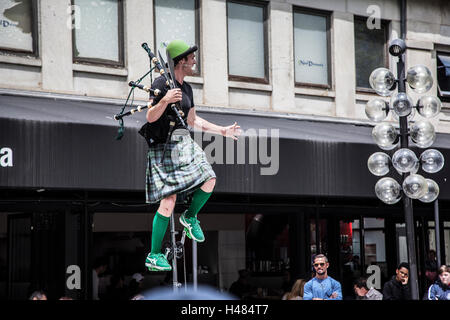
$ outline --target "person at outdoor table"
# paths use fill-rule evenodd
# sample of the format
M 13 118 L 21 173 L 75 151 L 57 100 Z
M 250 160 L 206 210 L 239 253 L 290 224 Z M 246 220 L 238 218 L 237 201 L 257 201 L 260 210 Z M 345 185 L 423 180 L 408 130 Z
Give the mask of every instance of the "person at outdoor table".
M 303 300 L 342 300 L 342 295 L 341 284 L 337 281 L 328 275 L 327 271 L 329 264 L 327 257 L 322 254 L 318 254 L 314 259 L 313 265 L 316 272 L 316 276 L 306 283 L 304 289 Z

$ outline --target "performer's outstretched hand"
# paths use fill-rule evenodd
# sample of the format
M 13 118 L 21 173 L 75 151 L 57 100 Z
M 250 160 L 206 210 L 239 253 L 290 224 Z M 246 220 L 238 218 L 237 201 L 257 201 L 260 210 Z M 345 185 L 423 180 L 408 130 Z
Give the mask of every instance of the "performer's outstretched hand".
M 222 135 L 226 137 L 229 137 L 235 140 L 239 139 L 236 137 L 239 136 L 241 133 L 240 126 L 235 122 L 234 124 L 223 128 Z

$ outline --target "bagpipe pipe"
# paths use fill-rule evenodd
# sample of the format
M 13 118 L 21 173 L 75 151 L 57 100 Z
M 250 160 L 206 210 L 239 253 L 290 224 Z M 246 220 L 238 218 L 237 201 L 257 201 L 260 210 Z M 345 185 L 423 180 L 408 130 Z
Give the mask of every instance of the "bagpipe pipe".
M 151 73 L 155 68 L 159 74 L 164 77 L 166 81 L 166 85 L 169 89 L 173 89 L 177 88 L 175 79 L 173 58 L 172 60 L 168 51 L 167 53 L 168 63 L 165 62 L 160 52 L 158 50 L 159 60 L 150 49 L 146 43 L 142 43 L 142 47 L 147 53 L 150 59 L 150 64 L 154 63 L 154 67 L 138 80 L 129 82 L 129 86 L 131 87 L 127 100 L 119 113 L 114 115 L 114 120 L 119 121 L 119 130 L 116 139 L 119 140 L 123 137 L 124 127 L 123 118 L 153 107 L 149 101 L 147 105 L 139 106 L 132 106 L 131 110 L 124 112 L 130 98 L 133 93 L 135 88 L 138 88 L 147 92 L 151 95 L 156 97 L 163 93 L 160 90 L 151 88 L 140 83 L 149 73 L 151 78 Z M 177 121 L 182 127 L 187 129 L 187 125 L 183 119 L 184 114 L 180 107 L 180 102 L 176 103 L 171 103 L 170 107 L 175 117 L 174 121 L 170 121 L 170 134 Z M 143 137 L 147 140 L 146 136 Z
M 158 89 L 151 89 L 150 87 L 146 86 L 143 85 L 133 81 L 129 81 L 129 86 L 133 88 L 138 88 L 147 92 L 156 97 L 162 92 Z M 151 107 L 150 101 L 146 106 L 139 106 L 139 105 L 133 109 L 124 113 L 122 113 L 114 115 L 114 119 L 118 121 L 119 120 L 126 116 L 132 115 L 136 112 L 140 112 L 146 109 Z

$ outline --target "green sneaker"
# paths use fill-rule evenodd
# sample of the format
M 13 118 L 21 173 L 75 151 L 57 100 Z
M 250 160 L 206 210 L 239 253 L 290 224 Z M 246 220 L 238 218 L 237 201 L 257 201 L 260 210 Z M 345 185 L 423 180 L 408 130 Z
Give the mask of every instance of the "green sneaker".
M 146 259 L 145 265 L 149 270 L 150 271 L 171 271 L 172 269 L 171 265 L 168 262 L 164 254 L 160 253 L 154 254 L 156 253 L 149 253 Z
M 203 242 L 205 239 L 203 232 L 199 224 L 201 222 L 195 217 L 189 218 L 185 217 L 186 210 L 180 217 L 180 223 L 185 227 L 186 233 L 186 234 L 189 238 L 194 240 L 198 242 Z

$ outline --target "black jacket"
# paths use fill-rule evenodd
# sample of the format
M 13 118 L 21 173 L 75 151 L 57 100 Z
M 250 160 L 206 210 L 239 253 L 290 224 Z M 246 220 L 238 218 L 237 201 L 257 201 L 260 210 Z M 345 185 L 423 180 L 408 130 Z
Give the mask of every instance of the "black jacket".
M 405 285 L 404 285 L 400 282 L 396 280 L 396 276 L 393 276 L 392 279 L 385 283 L 384 287 L 383 288 L 383 300 L 411 300 L 411 293 L 409 283 Z

